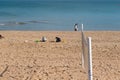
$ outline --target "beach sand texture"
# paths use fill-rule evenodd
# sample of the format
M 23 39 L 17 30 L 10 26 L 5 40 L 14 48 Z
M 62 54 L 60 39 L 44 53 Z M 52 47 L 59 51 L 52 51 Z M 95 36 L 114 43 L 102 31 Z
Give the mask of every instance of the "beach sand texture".
M 85 71 L 82 67 L 81 60 L 81 32 L 77 32 L 67 31 L 68 32 L 56 31 L 0 31 L 0 34 L 4 36 L 4 38 L 0 39 L 0 80 L 88 80 L 87 75 Z M 118 31 L 86 31 L 84 35 L 92 37 L 92 41 L 93 69 L 93 80 L 120 80 L 120 32 Z M 41 36 L 46 36 L 47 40 L 47 42 L 36 42 L 34 41 L 39 40 L 43 37 Z M 62 39 L 62 42 L 57 43 L 56 44 L 55 39 L 56 35 Z

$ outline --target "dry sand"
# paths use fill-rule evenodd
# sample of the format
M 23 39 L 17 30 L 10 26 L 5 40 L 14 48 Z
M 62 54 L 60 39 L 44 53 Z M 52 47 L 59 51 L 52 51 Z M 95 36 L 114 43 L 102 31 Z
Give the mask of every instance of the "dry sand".
M 4 36 L 4 38 L 0 40 L 0 80 L 87 80 L 87 75 L 81 64 L 81 33 L 79 32 L 65 32 L 59 31 L 59 32 L 39 31 L 0 31 L 0 34 Z M 93 80 L 120 80 L 120 32 L 110 31 L 91 31 L 89 32 L 85 32 L 86 37 L 87 36 L 91 36 L 92 38 L 92 43 L 93 63 Z M 35 40 L 39 40 L 43 37 L 41 36 L 46 36 L 48 40 L 46 41 L 48 42 L 35 42 Z M 62 38 L 62 42 L 56 43 L 55 41 L 55 37 L 57 36 Z

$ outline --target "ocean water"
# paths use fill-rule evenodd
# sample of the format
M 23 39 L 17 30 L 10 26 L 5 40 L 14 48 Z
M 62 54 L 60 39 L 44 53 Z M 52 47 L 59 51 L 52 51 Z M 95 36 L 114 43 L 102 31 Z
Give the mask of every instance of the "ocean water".
M 110 1 L 104 2 L 90 2 L 72 1 L 0 1 L 0 30 L 33 30 L 54 31 L 54 30 L 61 31 L 72 31 L 74 27 L 73 27 L 75 23 L 78 23 L 79 25 L 79 30 L 81 26 L 81 24 L 84 24 L 84 29 L 87 30 L 115 30 L 119 31 L 120 29 L 120 2 L 108 2 Z

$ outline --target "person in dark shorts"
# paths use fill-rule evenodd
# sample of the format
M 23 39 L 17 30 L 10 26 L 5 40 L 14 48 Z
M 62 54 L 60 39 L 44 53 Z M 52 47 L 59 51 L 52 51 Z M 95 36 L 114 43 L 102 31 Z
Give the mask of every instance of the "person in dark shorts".
M 75 24 L 74 27 L 74 31 L 78 31 L 78 24 Z
M 41 42 L 46 42 L 47 40 L 47 38 L 43 36 Z
M 61 42 L 61 38 L 57 37 L 56 38 L 56 42 Z

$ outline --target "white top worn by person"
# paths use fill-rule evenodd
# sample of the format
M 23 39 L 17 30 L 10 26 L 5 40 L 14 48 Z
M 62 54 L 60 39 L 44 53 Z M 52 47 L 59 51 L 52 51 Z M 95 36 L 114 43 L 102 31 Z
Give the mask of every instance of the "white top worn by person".
M 43 36 L 42 38 L 42 42 L 46 42 L 47 40 L 47 38 Z

